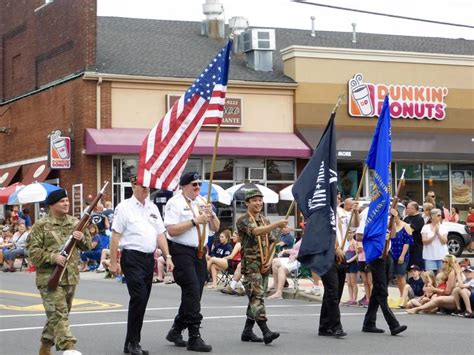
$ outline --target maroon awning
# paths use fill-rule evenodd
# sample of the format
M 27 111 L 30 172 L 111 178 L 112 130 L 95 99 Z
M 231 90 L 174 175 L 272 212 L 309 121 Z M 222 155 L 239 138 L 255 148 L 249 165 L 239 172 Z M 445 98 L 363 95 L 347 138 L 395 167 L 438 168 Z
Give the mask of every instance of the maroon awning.
M 12 167 L 0 169 L 0 187 L 5 187 L 9 186 L 10 183 L 20 168 L 22 166 L 20 165 Z
M 242 132 L 225 131 L 220 133 L 218 152 L 218 156 L 246 156 L 279 157 L 307 158 L 311 157 L 311 149 L 299 138 L 293 133 Z M 148 129 L 121 128 L 103 129 L 96 129 L 88 128 L 85 135 L 86 145 L 86 154 L 93 155 L 116 154 L 138 154 L 142 143 L 149 131 Z M 198 136 L 192 154 L 199 155 L 212 155 L 215 137 L 215 131 L 201 131 Z
M 25 166 L 26 173 L 24 175 L 22 182 L 25 185 L 35 182 L 43 182 L 51 171 L 47 160 L 37 162 L 30 165 Z

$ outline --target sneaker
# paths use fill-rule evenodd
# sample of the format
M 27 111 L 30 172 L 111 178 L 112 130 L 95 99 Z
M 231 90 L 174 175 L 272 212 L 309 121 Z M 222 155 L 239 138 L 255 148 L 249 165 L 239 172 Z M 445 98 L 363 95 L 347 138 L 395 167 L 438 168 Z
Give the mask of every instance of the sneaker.
M 310 289 L 305 291 L 306 294 L 308 294 L 316 296 L 321 296 L 321 287 L 319 286 L 314 286 Z
M 368 301 L 364 299 L 363 301 L 359 302 L 358 301 L 358 306 L 366 308 L 368 308 L 369 303 Z
M 104 265 L 101 265 L 95 270 L 97 273 L 101 273 L 106 271 L 106 269 L 102 266 Z

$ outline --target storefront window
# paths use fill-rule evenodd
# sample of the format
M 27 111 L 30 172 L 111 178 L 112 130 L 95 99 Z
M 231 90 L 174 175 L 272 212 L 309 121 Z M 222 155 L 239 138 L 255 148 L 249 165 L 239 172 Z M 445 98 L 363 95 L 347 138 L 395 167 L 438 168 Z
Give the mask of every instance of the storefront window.
M 214 171 L 214 180 L 218 180 L 233 181 L 233 171 L 234 163 L 233 159 L 216 159 Z M 206 159 L 204 162 L 205 180 L 209 180 L 210 176 L 211 164 L 211 160 Z
M 295 177 L 295 162 L 290 160 L 266 160 L 266 167 L 267 181 L 277 181 L 286 180 L 293 181 Z
M 235 159 L 234 163 L 235 167 L 235 172 L 234 181 L 237 183 L 241 183 L 247 181 L 257 182 L 260 183 L 264 183 L 265 179 L 265 163 L 263 159 Z
M 202 163 L 201 159 L 188 159 L 184 170 L 183 173 L 190 172 L 198 172 L 202 177 Z
M 450 203 L 449 194 L 449 182 L 448 178 L 449 174 L 448 164 L 424 164 L 424 190 L 425 196 L 428 191 L 434 191 L 435 193 L 437 203 L 444 203 L 445 208 L 449 208 Z
M 422 181 L 422 170 L 421 164 L 417 164 L 397 163 L 397 184 L 402 174 L 402 170 L 405 169 L 404 184 L 401 189 L 399 199 L 406 197 L 408 197 L 412 200 L 420 204 L 423 202 L 424 198 L 423 194 Z
M 452 164 L 450 173 L 451 189 L 451 197 L 452 207 L 457 208 L 459 212 L 459 221 L 466 221 L 469 205 L 473 203 L 474 199 L 473 194 L 473 180 L 474 164 Z

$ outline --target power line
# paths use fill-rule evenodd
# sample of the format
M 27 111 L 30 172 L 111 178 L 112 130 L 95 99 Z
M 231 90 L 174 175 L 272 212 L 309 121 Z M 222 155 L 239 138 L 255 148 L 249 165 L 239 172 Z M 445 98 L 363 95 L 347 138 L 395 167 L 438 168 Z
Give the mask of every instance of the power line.
M 330 5 L 318 3 L 311 2 L 303 0 L 291 0 L 294 2 L 322 7 L 330 8 L 340 10 L 349 11 L 367 14 L 388 17 L 421 22 L 424 22 L 443 25 L 470 28 L 474 28 L 474 26 L 467 25 L 463 24 L 452 23 L 432 20 L 416 18 L 390 14 L 376 12 L 356 9 Z

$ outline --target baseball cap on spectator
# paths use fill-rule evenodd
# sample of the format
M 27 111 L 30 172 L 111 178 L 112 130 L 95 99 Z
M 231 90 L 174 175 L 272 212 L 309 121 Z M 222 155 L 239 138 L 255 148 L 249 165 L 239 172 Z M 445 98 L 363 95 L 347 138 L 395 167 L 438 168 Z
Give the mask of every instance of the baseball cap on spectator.
M 408 270 L 409 271 L 421 271 L 420 267 L 417 265 L 411 265 Z

